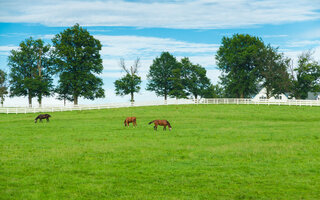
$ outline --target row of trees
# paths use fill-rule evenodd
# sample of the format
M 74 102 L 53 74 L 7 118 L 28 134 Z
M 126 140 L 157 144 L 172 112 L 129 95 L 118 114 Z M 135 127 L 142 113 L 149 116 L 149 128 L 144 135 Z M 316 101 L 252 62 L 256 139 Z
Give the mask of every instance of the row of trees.
M 278 48 L 267 45 L 260 38 L 242 34 L 236 34 L 231 37 L 223 37 L 221 45 L 216 55 L 217 65 L 222 72 L 219 84 L 213 85 L 207 76 L 205 68 L 197 64 L 193 64 L 186 56 L 179 61 L 168 52 L 162 52 L 160 56 L 154 59 L 147 75 L 147 90 L 155 92 L 158 96 L 177 98 L 184 98 L 191 97 L 198 98 L 227 97 L 246 98 L 256 94 L 260 88 L 265 87 L 267 91 L 267 97 L 288 92 L 294 97 L 301 99 L 307 98 L 308 92 L 320 92 L 320 64 L 313 59 L 310 51 L 300 55 L 297 66 L 293 66 L 291 60 L 278 52 Z M 56 35 L 52 40 L 52 46 L 39 39 L 28 38 L 20 43 L 19 49 L 11 51 L 7 62 L 10 68 L 9 79 L 9 87 L 6 83 L 7 75 L 0 69 L 0 96 L 2 105 L 5 97 L 8 93 L 12 96 L 27 96 L 31 107 L 33 97 L 37 99 L 41 106 L 43 96 L 49 96 L 55 93 L 58 94 L 58 99 L 66 101 L 73 101 L 77 106 L 79 97 L 90 99 L 100 98 L 105 96 L 102 86 L 104 82 L 98 76 L 103 70 L 102 60 L 99 52 L 102 46 L 99 40 L 95 39 L 88 31 L 77 24 Z M 114 82 L 116 95 L 131 95 L 131 101 L 134 101 L 134 94 L 140 91 L 141 78 L 138 74 L 140 63 L 139 57 L 131 67 L 127 67 L 123 59 L 120 60 L 120 66 L 126 75 Z M 56 86 L 54 86 L 54 76 L 58 77 Z
M 41 107 L 43 97 L 50 96 L 56 93 L 58 99 L 66 101 L 73 101 L 77 106 L 79 97 L 90 99 L 100 98 L 105 96 L 102 86 L 104 81 L 96 75 L 101 74 L 103 69 L 102 60 L 99 52 L 102 46 L 99 40 L 95 39 L 86 29 L 84 29 L 77 24 L 56 35 L 52 40 L 52 45 L 46 44 L 41 39 L 35 40 L 31 37 L 21 42 L 17 50 L 12 50 L 8 58 L 8 66 L 10 67 L 9 80 L 9 87 L 5 86 L 6 80 L 6 74 L 1 70 L 0 95 L 3 103 L 4 96 L 10 91 L 10 96 L 27 96 L 30 107 L 32 104 L 32 99 L 36 97 Z M 147 90 L 155 91 L 158 96 L 182 98 L 192 95 L 196 98 L 210 95 L 215 88 L 210 82 L 206 75 L 206 70 L 199 65 L 195 65 L 190 62 L 188 58 L 183 58 L 180 62 L 168 52 L 163 52 L 159 58 L 154 59 L 149 72 Z M 125 66 L 125 62 L 121 58 L 120 63 L 121 68 L 126 72 L 125 76 L 115 82 L 116 95 L 131 95 L 131 101 L 134 101 L 134 94 L 140 90 L 141 78 L 137 75 L 140 64 L 139 58 L 135 61 L 134 65 L 129 68 Z M 54 86 L 54 76 L 58 77 L 56 86 Z
M 320 64 L 312 58 L 312 52 L 310 51 L 303 53 L 298 57 L 298 62 L 297 66 L 293 66 L 292 61 L 283 54 L 278 52 L 278 48 L 275 48 L 270 45 L 265 45 L 261 38 L 255 37 L 246 34 L 236 34 L 231 37 L 222 37 L 222 44 L 216 54 L 217 66 L 222 72 L 220 79 L 220 83 L 224 91 L 224 96 L 229 97 L 241 98 L 252 97 L 252 95 L 256 94 L 260 88 L 265 87 L 267 92 L 267 98 L 282 93 L 288 93 L 293 97 L 300 99 L 304 99 L 308 96 L 308 92 L 320 92 Z
M 102 87 L 103 83 L 102 79 L 95 75 L 101 74 L 103 69 L 102 60 L 99 52 L 102 46 L 100 41 L 91 36 L 87 30 L 77 24 L 56 35 L 52 40 L 52 45 L 46 44 L 41 39 L 35 40 L 31 37 L 21 42 L 17 50 L 12 50 L 8 58 L 8 66 L 10 67 L 9 80 L 9 87 L 5 85 L 6 74 L 4 72 L 0 83 L 3 90 L 1 93 L 2 100 L 9 88 L 11 97 L 16 96 L 27 96 L 30 107 L 32 104 L 32 98 L 36 97 L 41 107 L 43 97 L 52 95 L 54 93 L 58 93 L 58 99 L 73 101 L 77 106 L 79 97 L 83 97 L 89 99 L 104 97 L 104 91 Z M 53 86 L 53 75 L 59 77 L 57 87 Z
M 161 56 L 154 59 L 147 76 L 148 81 L 146 90 L 153 91 L 159 96 L 163 96 L 165 100 L 169 97 L 176 98 L 186 98 L 192 96 L 196 99 L 199 97 L 213 97 L 216 92 L 216 87 L 212 85 L 209 79 L 206 75 L 206 69 L 199 65 L 196 65 L 190 62 L 189 57 L 182 58 L 180 62 L 172 55 L 168 52 L 162 52 Z M 140 89 L 141 79 L 142 78 L 137 75 L 139 66 L 139 58 L 135 61 L 134 65 L 129 68 L 126 67 L 123 59 L 120 60 L 120 66 L 127 74 L 115 82 L 116 94 L 119 95 L 131 95 L 131 101 L 134 101 L 134 93 L 138 93 Z

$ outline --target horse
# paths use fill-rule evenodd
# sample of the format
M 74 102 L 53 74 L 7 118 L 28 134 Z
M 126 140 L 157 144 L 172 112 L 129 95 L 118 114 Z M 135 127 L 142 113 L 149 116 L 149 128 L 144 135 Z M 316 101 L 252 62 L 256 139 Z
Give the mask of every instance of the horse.
M 48 122 L 49 122 L 49 118 L 52 116 L 48 114 L 42 114 L 38 115 L 35 119 L 35 123 L 37 123 L 38 118 L 40 121 L 41 123 L 42 121 L 42 119 L 46 119 L 47 121 Z
M 169 127 L 169 131 L 171 131 L 172 128 L 170 124 L 167 120 L 154 120 L 148 123 L 149 125 L 153 123 L 154 123 L 154 130 L 158 131 L 157 130 L 158 125 L 163 126 L 164 126 L 163 130 L 166 130 L 167 125 Z
M 137 117 L 127 117 L 124 122 L 124 125 L 129 127 L 129 123 L 133 123 L 134 128 L 136 125 L 137 127 L 136 118 Z

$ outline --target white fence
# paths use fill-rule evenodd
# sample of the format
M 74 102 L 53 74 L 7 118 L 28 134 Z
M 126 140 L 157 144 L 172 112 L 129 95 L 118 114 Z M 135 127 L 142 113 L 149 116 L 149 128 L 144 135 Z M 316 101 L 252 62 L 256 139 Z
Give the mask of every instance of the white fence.
M 275 100 L 272 101 L 268 100 L 263 100 L 255 101 L 251 99 L 222 98 L 217 98 L 215 99 L 203 99 L 199 100 L 187 99 L 182 99 L 162 101 L 142 102 L 138 102 L 130 103 L 132 102 L 122 103 L 112 103 L 97 105 L 81 105 L 77 106 L 45 107 L 36 107 L 32 108 L 26 107 L 12 107 L 0 108 L 0 113 L 4 113 L 8 114 L 12 113 L 16 114 L 21 113 L 29 113 L 48 112 L 52 112 L 73 111 L 77 110 L 79 111 L 83 110 L 104 109 L 113 108 L 130 107 L 149 106 L 168 105 L 191 104 L 246 104 L 261 105 L 259 104 L 266 105 L 276 105 L 299 106 L 320 106 L 320 100 L 287 100 L 289 101 Z

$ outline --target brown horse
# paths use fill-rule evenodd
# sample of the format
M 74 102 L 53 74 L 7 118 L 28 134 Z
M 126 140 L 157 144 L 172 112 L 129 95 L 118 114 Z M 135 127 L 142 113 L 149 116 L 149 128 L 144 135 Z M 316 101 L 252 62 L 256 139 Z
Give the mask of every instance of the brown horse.
M 163 130 L 166 130 L 167 125 L 169 128 L 169 132 L 172 128 L 170 124 L 167 120 L 154 120 L 150 122 L 147 124 L 151 125 L 149 124 L 154 123 L 154 130 L 157 130 L 158 125 L 163 126 L 164 126 Z
M 137 117 L 127 117 L 124 122 L 124 125 L 129 127 L 129 123 L 133 123 L 134 128 L 136 125 L 137 127 L 136 118 Z
M 49 122 L 49 118 L 52 116 L 48 114 L 42 114 L 38 115 L 35 119 L 35 123 L 37 123 L 38 118 L 40 121 L 41 123 L 42 121 L 42 119 L 46 119 L 47 121 L 48 122 Z

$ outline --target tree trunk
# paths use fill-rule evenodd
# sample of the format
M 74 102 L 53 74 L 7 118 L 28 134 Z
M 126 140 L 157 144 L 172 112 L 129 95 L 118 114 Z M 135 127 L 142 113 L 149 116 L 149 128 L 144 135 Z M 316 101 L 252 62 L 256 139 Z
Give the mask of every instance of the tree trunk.
M 240 98 L 244 98 L 244 94 L 242 92 L 240 95 Z
M 167 100 L 167 94 L 165 92 L 164 99 Z
M 29 107 L 32 107 L 32 97 L 29 91 L 28 97 Z
M 74 105 L 78 105 L 78 96 L 74 95 Z
M 64 98 L 64 106 L 66 106 L 66 98 Z
M 131 92 L 131 102 L 134 102 L 134 94 L 135 93 Z
M 38 96 L 38 99 L 39 107 L 42 107 L 42 96 L 40 96 L 42 95 Z
M 270 92 L 267 86 L 266 89 L 266 98 L 269 99 L 270 97 Z

